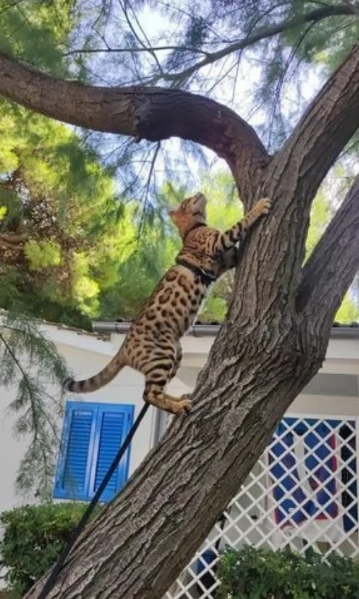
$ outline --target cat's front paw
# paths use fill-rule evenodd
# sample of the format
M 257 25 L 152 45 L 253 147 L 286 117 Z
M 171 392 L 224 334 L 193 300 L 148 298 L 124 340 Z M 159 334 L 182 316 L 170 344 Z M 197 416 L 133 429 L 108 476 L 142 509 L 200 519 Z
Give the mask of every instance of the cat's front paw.
M 260 214 L 268 214 L 271 208 L 271 201 L 267 198 L 263 198 L 259 200 L 256 205 L 256 209 L 259 210 Z
M 183 394 L 177 404 L 177 406 L 180 406 L 181 410 L 182 411 L 178 413 L 184 414 L 188 413 L 191 409 L 192 405 L 192 403 L 189 398 L 190 398 L 190 394 Z

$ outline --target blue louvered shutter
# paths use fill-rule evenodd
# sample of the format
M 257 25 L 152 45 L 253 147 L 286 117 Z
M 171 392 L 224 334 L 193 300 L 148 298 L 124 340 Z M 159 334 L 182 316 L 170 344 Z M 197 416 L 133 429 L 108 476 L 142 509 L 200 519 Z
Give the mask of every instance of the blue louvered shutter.
M 96 421 L 96 405 L 87 404 L 83 404 L 79 402 L 67 402 L 62 436 L 60 453 L 55 480 L 54 498 L 62 498 L 84 500 L 88 499 L 88 491 L 89 475 L 91 467 L 91 453 L 90 448 L 93 443 Z
M 93 496 L 99 487 L 110 466 L 124 441 L 133 421 L 133 407 L 128 405 L 113 405 L 105 404 L 99 408 L 99 413 L 97 423 L 95 448 L 94 449 L 94 466 L 90 486 L 90 495 Z M 101 497 L 101 501 L 109 501 L 122 488 L 128 477 L 129 455 L 129 449 L 122 460 L 109 482 Z
M 134 411 L 134 406 L 126 404 L 116 404 L 67 401 L 60 450 L 55 479 L 54 498 L 88 501 L 92 498 L 102 481 L 120 447 L 124 441 L 133 423 Z M 115 472 L 101 497 L 101 501 L 109 501 L 122 488 L 128 477 L 130 452 L 129 448 Z

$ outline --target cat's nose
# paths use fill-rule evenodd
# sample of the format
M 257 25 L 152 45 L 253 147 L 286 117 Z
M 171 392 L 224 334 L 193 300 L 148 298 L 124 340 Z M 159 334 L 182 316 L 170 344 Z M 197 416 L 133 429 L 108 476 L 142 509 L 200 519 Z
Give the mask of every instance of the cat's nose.
M 203 200 L 205 201 L 206 199 L 203 193 L 199 192 L 198 192 L 195 197 L 197 201 L 203 201 Z

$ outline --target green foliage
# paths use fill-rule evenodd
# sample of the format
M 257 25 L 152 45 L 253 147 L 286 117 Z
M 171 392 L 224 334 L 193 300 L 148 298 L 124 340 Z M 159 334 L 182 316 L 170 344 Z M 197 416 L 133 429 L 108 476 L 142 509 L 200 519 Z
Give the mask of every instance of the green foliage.
M 19 2 L 9 2 L 9 0 L 0 0 L 0 29 L 2 33 L 0 43 L 1 50 L 19 57 L 36 64 L 43 68 L 51 68 L 53 72 L 60 76 L 66 74 L 67 70 L 66 64 L 63 59 L 63 53 L 61 47 L 76 24 L 78 16 L 75 12 L 76 0 L 60 0 L 43 2 L 43 0 L 23 0 Z
M 67 374 L 66 366 L 55 347 L 40 330 L 38 324 L 32 320 L 15 314 L 1 312 L 0 317 L 0 357 L 1 361 L 0 378 L 0 387 L 15 389 L 15 397 L 7 408 L 10 413 L 16 414 L 17 418 L 14 431 L 17 436 L 29 438 L 28 448 L 20 464 L 16 484 L 18 491 L 25 493 L 31 490 L 38 496 L 44 498 L 51 493 L 54 466 L 59 440 L 58 422 L 62 412 L 61 389 L 63 381 Z M 49 386 L 53 392 L 49 394 Z
M 338 556 L 333 554 L 324 560 L 320 555 L 312 551 L 308 551 L 305 557 L 287 550 L 274 552 L 266 549 L 257 549 L 248 545 L 237 551 L 232 549 L 225 552 L 220 561 L 218 573 L 220 581 L 220 589 L 219 596 L 225 599 L 285 599 L 356 599 L 359 595 L 359 564 L 352 559 Z
M 24 244 L 24 252 L 29 264 L 30 271 L 31 270 L 37 271 L 48 267 L 59 266 L 61 262 L 61 249 L 58 243 L 44 240 L 36 243 L 34 240 L 30 240 Z
M 0 289 L 0 305 L 8 309 L 19 309 L 32 315 L 89 328 L 91 317 L 132 318 L 139 310 L 166 268 L 170 265 L 179 246 L 177 237 L 158 213 L 163 199 L 175 201 L 174 190 L 162 185 L 166 177 L 175 181 L 185 173 L 187 186 L 192 185 L 191 172 L 195 171 L 196 188 L 202 186 L 210 192 L 209 221 L 222 229 L 238 218 L 240 211 L 231 176 L 220 174 L 199 182 L 197 165 L 203 164 L 197 147 L 185 141 L 173 141 L 158 146 L 130 143 L 126 140 L 92 132 L 80 133 L 1 100 L 0 199 L 0 250 L 7 259 L 0 274 L 7 281 L 6 289 Z M 167 85 L 184 86 L 213 94 L 213 87 L 223 83 L 227 97 L 233 85 L 233 101 L 235 105 L 237 77 L 220 75 L 224 62 L 220 58 L 211 77 L 207 67 L 187 75 L 182 73 L 207 56 L 205 52 L 213 52 L 281 22 L 297 19 L 314 9 L 307 0 L 292 0 L 286 3 L 263 0 L 249 3 L 207 2 L 198 13 L 198 3 L 188 2 L 167 4 L 163 16 L 159 5 L 150 7 L 151 25 L 148 18 L 149 4 L 136 1 L 121 20 L 122 8 L 112 3 L 94 2 L 89 6 L 76 0 L 26 0 L 12 4 L 0 0 L 0 20 L 3 48 L 49 71 L 103 83 L 104 72 L 108 82 L 160 82 L 164 77 Z M 275 110 L 270 119 L 263 118 L 267 137 L 283 138 L 288 130 L 287 123 L 298 112 L 299 102 L 287 101 L 285 82 L 291 80 L 293 68 L 317 64 L 325 46 L 332 57 L 355 35 L 358 19 L 349 14 L 309 23 L 301 22 L 280 34 L 258 42 L 250 51 L 257 66 L 259 57 L 261 79 L 255 83 L 261 112 Z M 205 320 L 220 320 L 224 318 L 233 277 L 229 275 L 213 288 L 202 315 Z M 1 233 L 20 233 L 24 228 L 28 239 L 14 247 L 1 243 Z M 243 53 L 235 52 L 224 58 L 226 72 L 234 74 Z M 126 207 L 118 197 L 117 189 L 126 189 L 126 197 L 137 193 L 137 201 Z M 143 52 L 144 46 L 158 45 L 158 38 L 169 50 Z M 311 250 L 318 235 L 312 225 L 306 249 Z M 281 99 L 286 105 L 286 119 L 281 112 Z M 38 44 L 40 29 L 44 34 Z M 177 198 L 184 191 L 177 189 Z M 42 219 L 35 215 L 39 209 Z M 321 219 L 318 230 L 324 227 Z
M 111 169 L 102 167 L 95 153 L 83 147 L 80 138 L 66 127 L 4 103 L 4 110 L 0 122 L 0 131 L 6 143 L 6 152 L 0 151 L 0 247 L 3 257 L 1 275 L 6 278 L 13 291 L 3 298 L 0 290 L 0 306 L 9 309 L 19 309 L 31 315 L 51 319 L 55 311 L 57 320 L 71 323 L 73 313 L 95 314 L 98 307 L 99 288 L 97 279 L 114 266 L 102 252 L 102 241 L 104 233 L 113 241 L 117 230 L 116 225 L 117 197 Z M 38 307 L 41 302 L 43 311 L 39 314 Z
M 139 236 L 137 224 L 131 220 L 132 207 L 129 208 L 123 220 L 119 225 L 119 234 L 115 243 L 105 239 L 103 247 L 104 255 L 113 264 L 112 277 L 105 280 L 105 270 L 100 281 L 101 288 L 100 301 L 101 316 L 112 317 L 133 318 L 140 310 L 146 300 L 151 294 L 159 279 L 168 267 L 172 264 L 179 247 L 179 241 L 174 234 L 164 235 L 157 217 L 152 227 L 147 225 L 142 228 Z M 107 254 L 106 247 L 110 250 Z
M 302 24 L 295 28 L 287 30 L 283 33 L 283 40 L 289 43 L 291 46 L 296 48 L 299 56 L 309 62 L 313 61 L 318 64 L 327 66 L 331 70 L 336 68 L 350 50 L 359 32 L 359 23 L 353 10 L 353 14 L 334 16 L 318 21 L 315 26 L 305 28 Z M 306 0 L 296 0 L 290 4 L 288 16 L 299 16 L 312 8 L 311 3 Z M 303 40 L 303 31 L 305 31 L 305 35 Z
M 359 318 L 359 307 L 354 303 L 350 293 L 347 293 L 344 298 L 342 304 L 336 314 L 334 320 L 340 323 L 349 323 L 358 322 Z
M 306 243 L 306 259 L 311 254 L 325 230 L 334 212 L 330 202 L 323 192 L 324 191 L 320 191 L 315 198 L 311 208 L 310 223 Z
M 5 581 L 9 590 L 14 591 L 22 596 L 48 571 L 55 562 L 74 529 L 88 506 L 80 503 L 67 502 L 58 504 L 50 503 L 39 505 L 29 505 L 4 512 L 0 516 L 0 523 L 4 531 L 4 537 L 0 544 L 1 559 L 2 566 L 6 568 Z M 101 509 L 96 507 L 95 515 Z
M 0 275 L 4 284 L 0 290 L 0 306 L 8 310 L 17 310 L 30 315 L 82 326 L 89 329 L 90 323 L 87 314 L 94 315 L 98 309 L 99 286 L 97 280 L 103 274 L 97 266 L 100 261 L 102 269 L 113 267 L 101 254 L 101 241 L 104 234 L 116 233 L 116 222 L 120 207 L 112 169 L 102 164 L 96 151 L 84 144 L 79 132 L 1 99 L 0 131 L 2 142 L 0 150 L 0 252 L 2 256 Z M 10 3 L 6 0 L 0 0 L 1 49 L 13 54 L 61 76 L 69 76 L 71 69 L 70 60 L 63 55 L 83 16 L 76 0 L 26 0 Z

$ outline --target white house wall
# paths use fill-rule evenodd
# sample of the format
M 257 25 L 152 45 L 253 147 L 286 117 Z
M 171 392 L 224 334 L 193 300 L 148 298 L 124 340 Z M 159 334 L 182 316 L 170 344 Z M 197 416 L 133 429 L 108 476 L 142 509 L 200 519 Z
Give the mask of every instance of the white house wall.
M 77 379 L 93 375 L 103 367 L 115 353 L 124 340 L 124 335 L 113 334 L 110 340 L 104 341 L 96 336 L 60 327 L 43 324 L 42 328 L 55 343 Z M 20 502 L 14 491 L 14 483 L 18 467 L 27 445 L 27 439 L 18 440 L 13 437 L 12 430 L 14 419 L 7 412 L 7 407 L 14 397 L 14 393 L 2 389 L 1 397 L 0 422 L 0 511 L 10 508 Z M 193 389 L 199 371 L 204 365 L 215 336 L 200 336 L 186 335 L 182 342 L 184 352 L 183 367 L 168 388 L 171 393 L 178 396 Z M 142 397 L 144 384 L 142 375 L 126 367 L 110 384 L 94 393 L 81 396 L 84 401 L 129 403 L 135 405 L 136 416 L 143 405 Z M 290 411 L 306 414 L 350 415 L 359 416 L 359 403 L 358 396 L 349 397 L 316 395 L 302 393 L 292 405 Z M 359 375 L 359 338 L 343 339 L 331 338 L 326 358 L 320 373 Z M 151 406 L 132 445 L 130 467 L 130 475 L 135 470 L 154 443 L 158 428 L 155 421 L 156 410 Z M 160 431 L 164 431 L 166 424 L 166 413 L 161 413 Z M 79 395 L 72 398 L 78 399 Z
M 40 327 L 56 345 L 59 352 L 65 359 L 73 375 L 77 378 L 84 378 L 95 374 L 106 365 L 116 350 L 110 341 L 99 340 L 95 336 L 47 325 Z M 13 434 L 13 428 L 16 418 L 8 412 L 8 406 L 15 397 L 15 390 L 9 390 L 1 389 L 0 422 L 0 513 L 24 502 L 24 498 L 16 495 L 14 485 L 19 465 L 28 445 L 29 438 L 15 438 Z M 68 399 L 83 400 L 89 402 L 129 403 L 135 406 L 135 418 L 143 405 L 142 395 L 144 387 L 142 375 L 126 367 L 116 379 L 102 389 L 90 394 L 68 396 Z M 141 462 L 154 443 L 156 409 L 150 407 L 131 446 L 130 467 L 129 471 L 130 476 Z M 186 393 L 188 389 L 182 382 L 174 380 L 171 385 L 171 393 Z M 30 502 L 34 499 L 27 496 L 26 501 Z M 55 391 L 49 388 L 50 393 Z
M 14 437 L 13 428 L 16 420 L 14 416 L 6 410 L 14 397 L 13 393 L 2 388 L 1 393 L 0 442 L 0 512 L 10 509 L 23 502 L 22 499 L 15 495 L 14 485 L 16 477 L 17 470 L 28 444 L 25 439 L 18 439 Z

